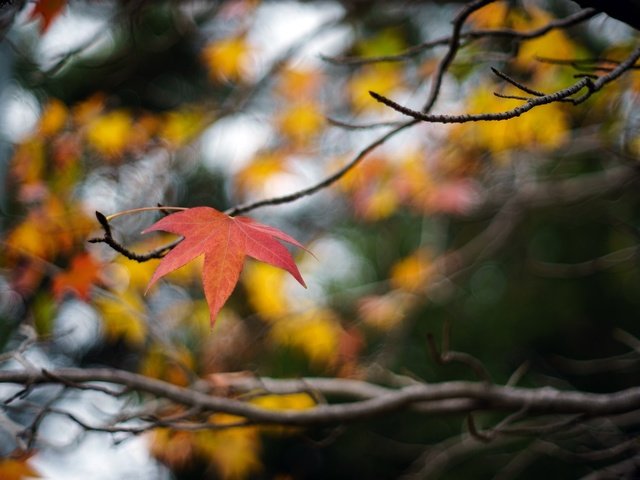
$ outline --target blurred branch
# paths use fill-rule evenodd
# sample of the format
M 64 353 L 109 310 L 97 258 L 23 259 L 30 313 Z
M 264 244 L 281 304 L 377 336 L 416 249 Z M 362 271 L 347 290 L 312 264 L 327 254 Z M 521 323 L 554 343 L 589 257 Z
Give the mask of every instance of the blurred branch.
M 482 362 L 468 353 L 453 351 L 449 348 L 451 332 L 451 327 L 450 322 L 445 322 L 443 328 L 441 352 L 438 351 L 433 334 L 429 333 L 427 336 L 427 345 L 430 353 L 435 362 L 441 365 L 457 362 L 465 365 L 473 371 L 479 379 L 489 384 L 493 383 L 490 373 Z
M 595 173 L 582 175 L 575 178 L 557 181 L 533 182 L 518 186 L 516 191 L 493 198 L 489 198 L 479 210 L 501 206 L 484 230 L 458 249 L 446 253 L 435 261 L 435 269 L 444 278 L 451 278 L 477 262 L 492 255 L 504 245 L 526 213 L 525 210 L 580 202 L 615 192 L 619 192 L 637 183 L 640 177 L 640 172 L 636 166 L 619 166 Z M 619 260 L 618 255 L 614 257 Z
M 518 41 L 524 41 L 538 38 L 545 35 L 552 30 L 571 27 L 587 20 L 600 13 L 596 9 L 587 8 L 565 18 L 553 20 L 541 27 L 527 31 L 520 31 L 508 28 L 498 29 L 473 30 L 459 34 L 461 40 L 475 40 L 485 38 L 509 38 Z M 324 60 L 332 64 L 354 66 L 385 62 L 399 62 L 407 60 L 435 47 L 448 45 L 451 41 L 452 36 L 445 36 L 416 45 L 397 54 L 371 57 L 334 57 L 322 56 Z
M 570 66 L 579 71 L 592 72 L 597 71 L 610 72 L 615 68 L 610 66 L 606 67 L 598 64 L 619 65 L 620 62 L 616 60 L 605 58 L 572 59 L 562 59 L 536 56 L 534 60 L 544 63 L 556 65 L 565 65 Z M 635 64 L 628 69 L 633 70 L 640 69 L 640 65 Z
M 559 263 L 545 262 L 533 259 L 530 262 L 533 272 L 539 275 L 548 277 L 565 278 L 573 278 L 591 275 L 597 272 L 611 268 L 617 265 L 637 259 L 640 253 L 640 246 L 635 246 L 629 247 L 589 260 L 582 262 L 569 264 Z
M 40 385 L 49 384 L 63 385 L 68 389 L 77 384 L 87 384 L 82 388 L 91 389 L 95 382 L 104 382 L 124 387 L 128 390 L 160 397 L 181 405 L 203 411 L 220 412 L 241 416 L 254 423 L 304 426 L 350 422 L 404 410 L 405 408 L 433 405 L 442 406 L 444 401 L 469 400 L 461 412 L 478 411 L 516 411 L 526 408 L 530 414 L 581 414 L 593 417 L 620 414 L 640 409 L 640 386 L 606 394 L 589 393 L 574 391 L 561 391 L 550 387 L 526 388 L 502 386 L 473 382 L 446 382 L 435 384 L 416 384 L 397 389 L 392 389 L 362 381 L 333 378 L 308 378 L 292 380 L 236 378 L 230 380 L 232 389 L 239 392 L 262 389 L 271 394 L 283 394 L 316 391 L 324 395 L 355 399 L 347 403 L 320 405 L 312 409 L 279 411 L 262 408 L 237 399 L 211 395 L 193 388 L 180 387 L 170 383 L 126 371 L 111 369 L 62 368 L 49 371 L 8 370 L 0 372 L 0 383 Z M 442 408 L 432 408 L 422 413 L 436 414 L 442 412 Z M 95 386 L 105 393 L 104 386 Z
M 253 210 L 260 207 L 289 203 L 318 192 L 332 185 L 354 168 L 372 151 L 403 130 L 417 124 L 416 119 L 399 125 L 372 142 L 358 153 L 353 159 L 333 174 L 314 185 L 285 196 L 275 197 L 237 206 L 224 212 L 232 216 Z M 423 109 L 424 113 L 429 111 L 435 103 L 439 95 L 442 81 L 444 74 L 450 65 L 457 52 L 459 45 L 460 32 L 464 23 L 470 14 L 487 4 L 491 3 L 496 0 L 477 0 L 464 7 L 454 20 L 453 32 L 449 41 L 449 50 L 441 60 L 436 71 L 428 99 Z

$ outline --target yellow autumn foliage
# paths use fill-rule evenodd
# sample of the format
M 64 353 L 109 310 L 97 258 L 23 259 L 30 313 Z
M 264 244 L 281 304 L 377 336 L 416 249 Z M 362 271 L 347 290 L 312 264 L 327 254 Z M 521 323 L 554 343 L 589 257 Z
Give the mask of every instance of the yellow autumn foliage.
M 110 296 L 103 296 L 95 300 L 95 304 L 102 318 L 102 327 L 105 337 L 112 342 L 122 339 L 132 346 L 138 346 L 144 343 L 147 331 L 145 320 L 145 315 L 146 309 L 145 304 L 139 293 L 132 290 L 127 290 L 118 295 Z
M 106 99 L 106 94 L 98 92 L 94 94 L 87 99 L 73 106 L 72 111 L 72 118 L 74 123 L 78 126 L 85 126 L 95 119 L 101 114 L 105 107 Z
M 247 76 L 249 72 L 249 67 L 248 63 L 251 53 L 251 49 L 245 36 L 241 35 L 236 37 L 224 38 L 210 43 L 202 50 L 202 58 L 208 70 L 210 78 L 215 81 L 243 81 Z
M 348 82 L 347 89 L 350 101 L 356 111 L 369 109 L 380 110 L 389 109 L 375 100 L 369 95 L 369 91 L 373 91 L 384 96 L 391 96 L 393 90 L 402 85 L 402 68 L 393 64 L 376 64 L 364 67 L 357 71 Z
M 170 346 L 155 343 L 145 350 L 145 355 L 142 361 L 139 369 L 141 374 L 149 377 L 161 379 L 173 384 L 181 386 L 186 386 L 192 381 L 189 372 L 193 372 L 195 367 L 195 360 L 190 350 L 185 346 L 172 345 Z
M 6 237 L 5 244 L 9 258 L 26 255 L 46 260 L 53 260 L 56 255 L 69 252 L 77 242 L 83 240 L 93 226 L 83 213 L 73 209 L 73 205 L 64 204 L 62 200 L 54 196 L 49 196 L 36 208 L 31 209 L 24 220 L 17 225 Z
M 149 435 L 150 443 L 150 451 L 152 456 L 158 460 L 171 468 L 179 469 L 185 467 L 193 458 L 195 454 L 194 436 L 193 432 L 183 431 L 177 431 L 166 428 L 157 428 Z
M 43 136 L 48 137 L 52 136 L 59 132 L 65 125 L 68 115 L 68 109 L 63 102 L 57 99 L 53 98 L 47 104 L 44 109 L 39 122 L 39 131 Z
M 301 410 L 313 408 L 316 404 L 315 400 L 307 393 L 293 393 L 295 394 L 275 395 L 266 395 L 257 397 L 251 400 L 251 403 L 260 407 L 271 410 Z
M 235 179 L 237 187 L 242 193 L 261 191 L 267 181 L 274 176 L 284 171 L 284 155 L 277 152 L 267 152 L 259 154 L 245 167 L 237 173 Z
M 284 283 L 286 278 L 287 272 L 266 263 L 260 262 L 247 262 L 243 270 L 242 279 L 244 286 L 247 291 L 249 302 L 255 311 L 264 319 L 270 321 L 275 321 L 286 315 L 290 310 L 290 305 L 284 293 Z
M 468 20 L 479 28 L 494 29 L 504 27 L 510 8 L 509 4 L 505 1 L 498 1 L 489 4 L 472 13 Z
M 548 89 L 557 87 L 549 85 L 549 75 L 545 74 L 552 70 L 557 70 L 556 66 L 540 62 L 535 62 L 535 57 L 546 57 L 568 59 L 576 57 L 576 48 L 563 29 L 553 29 L 545 35 L 523 42 L 518 49 L 518 55 L 516 59 L 516 65 L 526 69 L 533 68 L 538 75 L 544 75 Z M 526 13 L 515 16 L 514 21 L 514 28 L 521 30 L 529 30 L 541 27 L 552 21 L 555 18 L 534 4 L 527 4 Z
M 316 401 L 307 393 L 293 393 L 295 394 L 275 395 L 266 395 L 256 397 L 250 400 L 250 403 L 269 410 L 304 410 L 312 408 L 316 405 Z M 281 436 L 294 434 L 298 432 L 299 428 L 272 425 L 274 426 L 263 426 L 260 430 L 265 433 Z
M 90 122 L 87 128 L 86 137 L 88 143 L 92 147 L 99 153 L 107 157 L 116 157 L 122 154 L 128 147 L 133 124 L 131 116 L 126 110 L 117 109 L 96 118 Z
M 24 480 L 42 478 L 36 469 L 29 465 L 29 456 L 25 456 L 21 458 L 6 458 L 0 459 L 0 479 L 5 480 Z
M 182 109 L 184 110 L 173 111 L 166 114 L 159 130 L 159 134 L 162 139 L 169 143 L 171 147 L 176 148 L 180 147 L 192 140 L 195 136 L 201 132 L 205 124 L 204 116 L 202 112 L 195 109 Z
M 423 249 L 418 249 L 417 251 L 395 263 L 391 268 L 390 277 L 390 282 L 393 288 L 399 289 L 410 292 L 415 292 L 424 289 L 427 285 L 432 273 L 432 263 L 430 254 Z
M 156 429 L 150 436 L 151 452 L 154 457 L 171 467 L 178 469 L 199 458 L 212 464 L 215 468 L 220 478 L 227 480 L 238 480 L 246 478 L 251 474 L 259 471 L 262 467 L 259 457 L 261 446 L 257 427 L 235 427 L 226 429 L 212 430 L 205 430 L 196 432 L 176 431 L 165 428 Z M 214 414 L 208 419 L 211 423 L 219 426 L 232 425 L 243 419 L 227 414 Z
M 194 434 L 194 444 L 197 452 L 214 464 L 221 478 L 227 480 L 237 480 L 246 478 L 252 473 L 258 472 L 262 466 L 259 456 L 261 447 L 258 429 L 254 427 L 234 427 L 226 429 L 201 431 Z M 210 417 L 210 422 L 218 425 L 233 424 L 243 420 L 241 418 L 226 414 L 215 414 Z
M 395 212 L 399 205 L 399 199 L 397 194 L 393 188 L 388 184 L 384 184 L 375 189 L 361 202 L 356 202 L 355 206 L 358 213 L 366 220 L 375 221 L 381 220 L 387 218 Z
M 454 125 L 450 131 L 450 138 L 459 144 L 471 149 L 476 148 L 489 150 L 495 155 L 514 149 L 523 149 L 532 148 L 550 150 L 561 146 L 568 136 L 569 120 L 563 104 L 559 103 L 553 103 L 535 108 L 523 115 L 504 122 L 476 122 Z M 524 103 L 520 100 L 497 98 L 492 92 L 497 90 L 494 85 L 483 84 L 476 89 L 469 95 L 468 108 L 470 113 L 495 113 L 510 110 Z
M 318 105 L 312 102 L 307 101 L 287 106 L 289 107 L 281 112 L 277 119 L 277 123 L 281 134 L 297 145 L 305 145 L 316 136 L 322 127 L 325 121 Z
M 342 327 L 335 313 L 328 309 L 322 308 L 308 310 L 303 313 L 283 318 L 274 324 L 270 334 L 271 341 L 277 345 L 289 347 L 300 351 L 306 355 L 314 366 L 327 366 L 332 364 L 336 359 Z

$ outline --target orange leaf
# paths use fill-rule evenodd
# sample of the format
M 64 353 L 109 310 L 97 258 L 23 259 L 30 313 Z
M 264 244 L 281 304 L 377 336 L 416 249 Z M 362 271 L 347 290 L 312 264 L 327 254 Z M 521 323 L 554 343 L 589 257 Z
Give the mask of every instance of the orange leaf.
M 30 478 L 30 479 L 41 478 L 37 471 L 35 470 L 28 464 L 30 456 L 26 455 L 19 458 L 10 458 L 0 459 L 0 478 L 4 480 L 20 480 Z
M 184 240 L 180 243 L 164 257 L 155 272 L 149 284 L 148 289 L 161 277 L 179 268 L 199 256 L 204 255 L 203 284 L 206 299 L 210 309 L 212 325 L 216 316 L 232 292 L 238 280 L 246 255 L 288 271 L 301 285 L 306 286 L 290 253 L 278 240 L 303 248 L 295 239 L 277 229 L 259 223 L 247 217 L 231 217 L 210 207 L 195 207 L 163 218 L 142 233 L 161 230 L 184 236 Z
M 202 52 L 202 57 L 209 71 L 210 78 L 215 81 L 229 81 L 227 82 L 241 81 L 246 78 L 248 71 L 247 64 L 251 49 L 244 36 L 240 36 L 222 39 L 218 40 L 207 45 Z
M 37 0 L 36 4 L 29 18 L 32 20 L 39 18 L 41 19 L 40 28 L 40 32 L 43 33 L 49 28 L 52 22 L 62 11 L 66 5 L 66 0 Z
M 76 295 L 83 300 L 88 300 L 90 289 L 99 279 L 100 265 L 92 256 L 87 253 L 81 253 L 75 257 L 72 261 L 70 269 L 57 275 L 53 280 L 52 291 L 57 300 L 61 299 L 65 293 L 70 292 Z

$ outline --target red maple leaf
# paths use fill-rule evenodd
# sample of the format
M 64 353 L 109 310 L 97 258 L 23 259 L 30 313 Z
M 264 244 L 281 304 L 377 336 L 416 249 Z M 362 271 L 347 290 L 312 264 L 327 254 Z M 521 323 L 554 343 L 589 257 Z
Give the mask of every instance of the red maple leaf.
M 216 316 L 232 292 L 238 280 L 246 255 L 288 271 L 302 286 L 306 285 L 290 253 L 278 240 L 304 248 L 300 243 L 280 230 L 257 222 L 247 217 L 231 217 L 210 207 L 195 207 L 164 217 L 142 233 L 160 230 L 180 235 L 185 238 L 162 259 L 149 283 L 147 290 L 161 277 L 183 266 L 200 255 L 204 255 L 204 264 L 202 276 L 204 292 L 210 311 L 212 326 Z
M 47 30 L 52 22 L 62 11 L 66 5 L 67 0 L 38 0 L 34 8 L 31 12 L 29 18 L 32 20 L 40 17 L 41 21 L 40 26 L 40 32 L 43 33 Z

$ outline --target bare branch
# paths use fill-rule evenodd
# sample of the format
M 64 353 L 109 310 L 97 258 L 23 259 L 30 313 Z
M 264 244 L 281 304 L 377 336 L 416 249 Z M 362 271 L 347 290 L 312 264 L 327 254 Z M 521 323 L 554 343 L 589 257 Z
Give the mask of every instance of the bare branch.
M 436 115 L 410 109 L 399 104 L 375 92 L 369 91 L 370 95 L 376 100 L 405 115 L 421 121 L 432 123 L 463 123 L 485 121 L 501 121 L 515 118 L 539 106 L 561 101 L 569 101 L 575 105 L 582 103 L 607 84 L 613 81 L 629 70 L 640 57 L 640 45 L 622 62 L 610 72 L 594 81 L 588 76 L 583 78 L 573 85 L 553 93 L 542 96 L 531 98 L 524 104 L 507 111 L 495 113 L 466 114 L 458 115 Z M 577 97 L 571 97 L 586 88 L 586 92 Z
M 111 247 L 114 250 L 127 258 L 142 263 L 154 259 L 162 258 L 173 248 L 182 241 L 182 238 L 177 239 L 167 244 L 144 254 L 139 254 L 128 249 L 115 239 L 112 234 L 111 227 L 107 218 L 100 212 L 96 211 L 95 214 L 98 221 L 103 228 L 104 234 L 102 238 L 95 238 L 87 240 L 90 243 L 104 243 Z
M 506 111 L 495 113 L 468 114 L 456 115 L 427 114 L 410 109 L 399 104 L 373 91 L 368 92 L 374 99 L 405 115 L 424 122 L 449 124 L 450 123 L 464 123 L 486 121 L 503 121 L 518 117 L 536 107 L 556 102 L 567 99 L 586 87 L 591 92 L 596 90 L 590 78 L 584 78 L 568 88 L 540 97 L 530 98 L 525 104 Z M 572 103 L 577 104 L 579 99 L 573 99 Z M 587 97 L 580 97 L 581 101 L 585 101 Z
M 48 372 L 0 371 L 0 383 L 30 383 L 34 386 L 45 384 L 60 384 L 69 385 L 74 383 L 105 382 L 126 387 L 131 390 L 164 398 L 178 404 L 206 411 L 222 412 L 241 416 L 254 423 L 267 424 L 297 425 L 302 426 L 352 422 L 426 404 L 442 405 L 444 400 L 458 401 L 463 400 L 472 402 L 474 410 L 495 411 L 517 411 L 526 407 L 531 414 L 581 414 L 591 416 L 613 415 L 640 409 L 640 386 L 607 394 L 600 394 L 564 391 L 548 387 L 533 389 L 482 384 L 471 382 L 445 382 L 437 384 L 417 384 L 398 389 L 390 389 L 354 380 L 311 378 L 296 381 L 290 380 L 260 379 L 262 384 L 269 384 L 273 393 L 315 390 L 325 395 L 339 395 L 350 398 L 356 391 L 360 399 L 347 403 L 320 405 L 312 409 L 296 411 L 277 411 L 266 409 L 235 399 L 214 396 L 192 389 L 125 371 L 108 369 L 76 369 L 54 369 Z M 428 413 L 439 413 L 443 410 L 432 408 Z M 463 411 L 468 411 L 470 404 L 465 402 Z M 240 380 L 240 386 L 247 382 Z M 446 412 L 451 413 L 451 409 L 447 407 Z
M 534 273 L 543 276 L 561 278 L 573 278 L 587 276 L 633 260 L 637 259 L 640 252 L 640 246 L 632 246 L 589 260 L 582 262 L 569 264 L 546 262 L 531 259 L 530 264 Z
M 359 164 L 367 155 L 399 132 L 416 123 L 415 120 L 401 124 L 371 143 L 357 154 L 353 159 L 340 169 L 333 174 L 323 180 L 312 186 L 291 194 L 257 201 L 237 206 L 226 210 L 225 213 L 231 216 L 239 215 L 264 206 L 270 206 L 289 203 L 318 192 L 330 186 L 339 180 L 345 175 Z
M 552 20 L 545 25 L 528 31 L 520 31 L 508 28 L 496 29 L 473 30 L 459 34 L 460 38 L 466 40 L 473 40 L 487 38 L 509 38 L 518 41 L 524 41 L 541 37 L 545 35 L 552 30 L 572 27 L 589 19 L 600 13 L 594 9 L 588 8 L 575 13 L 565 18 Z M 323 60 L 333 64 L 355 66 L 374 63 L 391 62 L 399 62 L 408 60 L 424 52 L 433 48 L 450 44 L 452 36 L 446 36 L 422 43 L 397 54 L 371 57 L 334 57 L 322 56 Z

